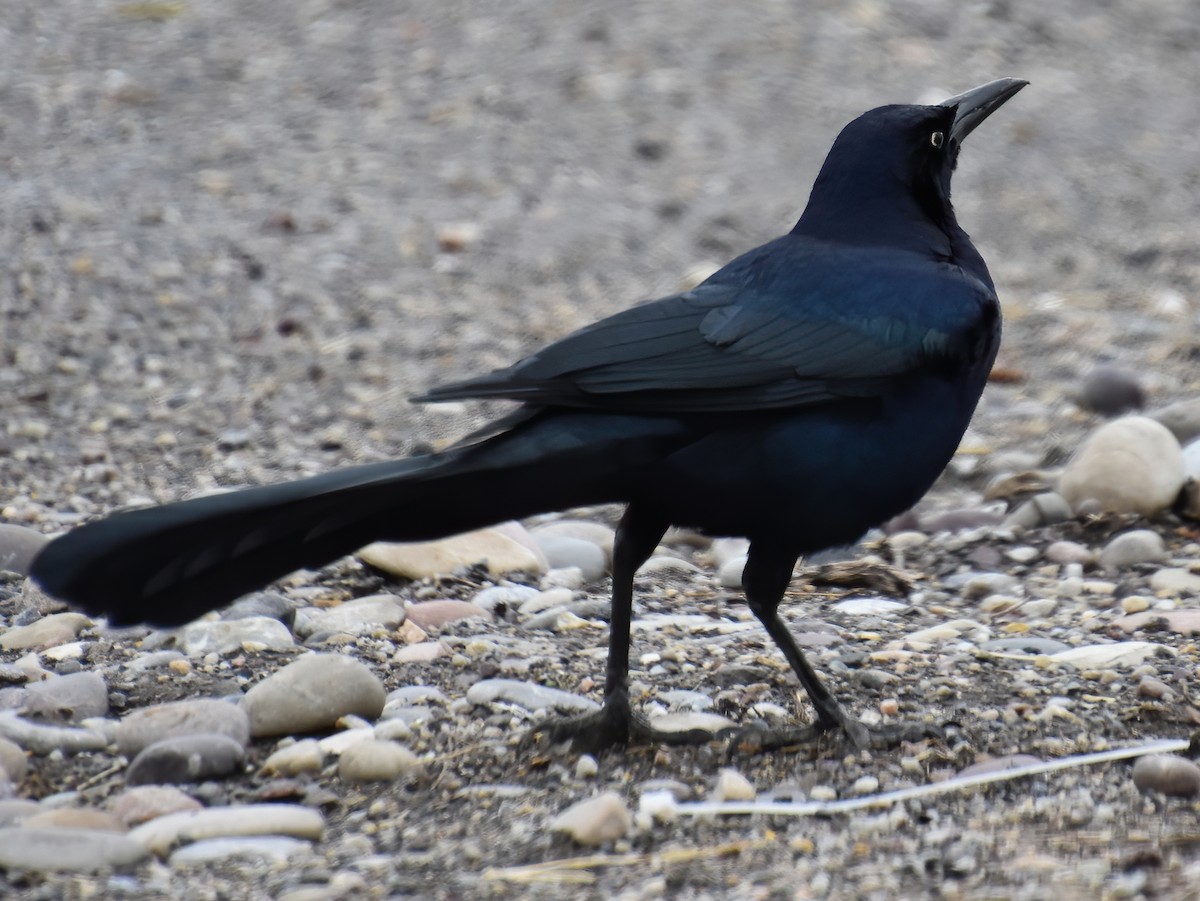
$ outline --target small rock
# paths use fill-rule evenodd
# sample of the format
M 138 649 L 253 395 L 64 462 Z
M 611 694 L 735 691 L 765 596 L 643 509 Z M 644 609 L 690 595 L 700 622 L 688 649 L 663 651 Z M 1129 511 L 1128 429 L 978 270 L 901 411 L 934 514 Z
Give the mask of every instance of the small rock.
M 493 576 L 503 576 L 517 571 L 541 576 L 549 567 L 532 537 L 519 523 L 510 522 L 436 541 L 409 543 L 378 542 L 360 550 L 358 556 L 365 562 L 391 575 L 409 579 L 415 579 L 451 574 L 458 570 L 484 563 Z
M 263 836 L 257 837 L 217 838 L 201 840 L 177 849 L 170 854 L 167 862 L 172 866 L 194 865 L 241 859 L 263 860 L 283 864 L 298 855 L 311 853 L 312 847 L 309 842 L 281 836 Z
M 357 782 L 382 781 L 393 781 L 399 779 L 410 779 L 420 774 L 421 764 L 415 754 L 407 748 L 394 742 L 371 738 L 353 744 L 342 753 L 338 762 L 338 773 L 345 780 Z
M 86 718 L 107 715 L 109 707 L 108 688 L 103 677 L 98 672 L 87 671 L 52 677 L 43 681 L 31 683 L 26 686 L 26 712 L 62 720 L 78 721 Z
M 1181 568 L 1168 567 L 1159 570 L 1152 575 L 1150 581 L 1150 586 L 1153 591 L 1161 595 L 1168 596 L 1195 595 L 1200 594 L 1200 574 Z
M 538 589 L 529 586 L 517 585 L 504 585 L 485 588 L 472 598 L 471 603 L 498 618 L 503 618 L 502 611 L 514 611 L 519 609 L 521 605 L 535 597 L 539 594 Z
M 295 643 L 292 634 L 284 624 L 270 617 L 252 616 L 236 620 L 201 620 L 183 627 L 176 635 L 182 651 L 190 657 L 203 657 L 211 653 L 222 655 L 245 650 L 265 650 L 284 651 L 294 649 Z
M 391 658 L 391 662 L 398 664 L 413 663 L 427 663 L 442 657 L 450 656 L 452 652 L 442 641 L 428 641 L 409 645 L 398 649 Z
M 490 705 L 499 701 L 515 704 L 531 711 L 551 709 L 564 713 L 582 713 L 599 709 L 600 705 L 590 699 L 561 690 L 530 683 L 507 679 L 486 679 L 475 683 L 466 692 L 466 701 L 478 706 Z
M 1145 403 L 1145 393 L 1136 373 L 1125 368 L 1109 364 L 1101 364 L 1094 367 L 1083 380 L 1078 400 L 1082 407 L 1107 416 L 1116 416 L 1134 410 L 1141 410 Z
M 132 761 L 126 772 L 126 781 L 128 785 L 167 784 L 199 781 L 232 773 L 240 767 L 244 759 L 244 748 L 242 744 L 224 735 L 216 734 L 191 734 L 183 736 L 163 739 L 144 748 Z
M 0 738 L 0 778 L 4 778 L 15 785 L 19 785 L 25 777 L 28 770 L 28 761 L 24 751 L 15 743 L 5 738 Z
M 855 616 L 867 616 L 886 617 L 895 615 L 910 609 L 910 604 L 874 597 L 856 597 L 842 600 L 834 604 L 832 609 L 846 615 Z
M 124 834 L 88 829 L 49 828 L 30 829 L 22 825 L 0 829 L 0 870 L 25 870 L 39 872 L 94 872 L 106 869 L 127 869 L 141 862 L 147 855 L 146 849 L 139 843 Z
M 1188 444 L 1200 435 L 1200 399 L 1192 399 L 1175 403 L 1149 414 L 1149 416 L 1162 424 L 1172 432 L 1181 446 Z
M 1058 663 L 1068 663 L 1079 669 L 1103 669 L 1124 666 L 1135 666 L 1149 659 L 1160 656 L 1173 656 L 1176 652 L 1164 645 L 1141 641 L 1126 641 L 1107 644 L 1099 644 L 1077 647 L 1052 655 L 1051 659 Z
M 678 734 L 693 732 L 705 733 L 714 737 L 727 730 L 736 728 L 737 724 L 728 718 L 717 714 L 700 711 L 684 711 L 675 713 L 669 713 L 651 718 L 654 729 L 664 732 Z
M 407 617 L 414 624 L 426 631 L 454 622 L 466 619 L 479 618 L 492 619 L 491 613 L 471 603 L 457 600 L 432 600 L 411 604 L 407 610 Z
M 22 828 L 32 829 L 49 828 L 91 829 L 111 832 L 122 833 L 127 832 L 127 826 L 111 813 L 93 808 L 79 807 L 61 807 L 40 811 L 22 820 Z
M 563 535 L 541 533 L 534 536 L 550 568 L 574 567 L 580 569 L 585 583 L 593 583 L 605 577 L 608 568 L 609 558 L 603 548 L 590 541 Z
M 980 645 L 981 650 L 1005 654 L 1027 654 L 1032 656 L 1041 655 L 1051 656 L 1066 651 L 1070 650 L 1070 646 L 1064 643 L 1050 639 L 1027 635 L 1018 637 L 991 640 Z
M 564 833 L 577 844 L 588 846 L 598 846 L 621 838 L 628 834 L 633 826 L 633 816 L 620 796 L 613 792 L 606 792 L 593 798 L 576 803 L 559 814 L 550 824 L 550 831 Z
M 578 779 L 590 779 L 595 777 L 599 772 L 599 768 L 597 760 L 591 754 L 582 754 L 576 762 L 575 771 L 575 777 Z
M 24 799 L 8 798 L 10 799 L 0 799 L 0 827 L 6 826 L 22 822 L 30 816 L 35 814 L 41 810 L 40 805 L 36 802 Z
M 284 835 L 318 841 L 323 831 L 324 821 L 320 813 L 308 807 L 292 804 L 251 804 L 208 808 L 199 811 L 174 813 L 147 822 L 129 832 L 129 837 L 151 853 L 162 857 L 174 846 L 210 838 L 239 836 Z
M 752 783 L 743 775 L 735 769 L 725 767 L 719 771 L 716 783 L 710 795 L 710 800 L 717 802 L 733 801 L 738 802 L 753 801 L 757 796 L 757 792 Z
M 648 559 L 637 571 L 638 575 L 648 576 L 677 574 L 686 576 L 696 574 L 702 571 L 698 566 L 686 560 L 676 557 L 665 555 L 656 555 Z
M 1174 692 L 1164 683 L 1160 680 L 1149 676 L 1143 676 L 1138 683 L 1136 691 L 1137 696 L 1157 700 L 1168 699 L 1174 697 Z
M 124 825 L 131 827 L 165 815 L 181 812 L 196 811 L 202 809 L 200 802 L 175 787 L 147 785 L 127 789 L 110 801 L 111 813 Z
M 852 793 L 858 795 L 869 795 L 877 793 L 880 787 L 880 782 L 878 778 L 874 776 L 867 775 L 858 778 L 853 784 L 851 788 Z
M 348 601 L 335 607 L 324 609 L 307 608 L 297 612 L 292 631 L 301 638 L 317 635 L 342 632 L 357 635 L 381 629 L 394 629 L 405 621 L 406 615 L 401 599 L 391 595 L 374 595 Z
M 737 589 L 742 588 L 742 577 L 748 558 L 743 556 L 729 558 L 719 567 L 717 576 L 719 585 L 724 588 Z
M 1113 621 L 1112 625 L 1128 633 L 1132 633 L 1143 628 L 1148 624 L 1160 625 L 1170 631 L 1186 635 L 1200 633 L 1200 609 L 1182 609 L 1178 610 L 1149 611 L 1121 617 Z
M 1142 563 L 1163 561 L 1168 557 L 1163 540 L 1159 534 L 1147 529 L 1138 529 L 1121 534 L 1113 538 L 1102 551 L 1100 557 L 1100 564 L 1105 567 L 1120 568 Z
M 604 551 L 607 559 L 611 560 L 615 538 L 615 529 L 601 523 L 579 520 L 559 520 L 536 526 L 531 532 L 538 541 L 546 537 L 564 537 L 586 541 L 599 547 Z
M 386 694 L 381 681 L 368 667 L 352 658 L 335 654 L 307 653 L 248 690 L 243 701 L 243 708 L 249 718 L 252 737 L 258 737 L 314 731 L 331 727 L 343 716 L 353 714 L 371 719 L 377 718 L 383 709 Z
M 1088 548 L 1076 542 L 1065 540 L 1057 540 L 1048 546 L 1045 553 L 1047 560 L 1059 564 L 1077 564 L 1085 566 L 1090 565 L 1095 559 L 1094 553 Z
M 1176 755 L 1166 754 L 1157 754 L 1139 757 L 1133 768 L 1133 782 L 1141 793 L 1156 793 L 1169 797 L 1192 798 L 1200 794 L 1200 766 L 1190 760 Z
M 325 756 L 318 741 L 314 739 L 305 739 L 282 747 L 271 754 L 263 764 L 262 771 L 268 775 L 295 776 L 304 773 L 315 773 L 322 769 Z
M 93 729 L 50 726 L 26 720 L 13 711 L 0 711 L 0 737 L 7 738 L 22 748 L 35 754 L 44 755 L 57 751 L 69 754 L 99 750 L 107 746 L 108 740 L 105 735 Z
M 0 636 L 0 650 L 40 650 L 73 641 L 83 629 L 92 625 L 91 619 L 81 614 L 72 612 L 50 614 L 30 624 L 9 629 Z
M 1146 417 L 1130 416 L 1109 422 L 1094 432 L 1065 467 L 1060 480 L 1060 492 L 1075 511 L 1087 502 L 1096 503 L 1101 511 L 1130 512 L 1152 515 L 1170 507 L 1177 498 L 1185 480 L 1182 451 L 1173 434 L 1159 423 Z
M 27 527 L 8 523 L 0 523 L 0 571 L 14 572 L 27 577 L 34 557 L 48 542 L 48 538 L 41 533 Z
M 222 734 L 245 748 L 249 743 L 250 732 L 249 719 L 240 705 L 221 700 L 201 698 L 160 704 L 133 711 L 116 726 L 115 734 L 119 752 L 128 757 L 133 757 L 150 745 L 164 739 L 196 734 Z

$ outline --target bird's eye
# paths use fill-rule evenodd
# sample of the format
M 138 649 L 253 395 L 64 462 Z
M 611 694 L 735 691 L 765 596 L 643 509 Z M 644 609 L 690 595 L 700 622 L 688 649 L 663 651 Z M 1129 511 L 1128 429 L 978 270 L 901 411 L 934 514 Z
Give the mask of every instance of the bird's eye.
M 931 134 L 930 139 L 931 146 L 936 149 L 942 147 L 944 143 L 944 133 L 940 131 L 936 131 Z

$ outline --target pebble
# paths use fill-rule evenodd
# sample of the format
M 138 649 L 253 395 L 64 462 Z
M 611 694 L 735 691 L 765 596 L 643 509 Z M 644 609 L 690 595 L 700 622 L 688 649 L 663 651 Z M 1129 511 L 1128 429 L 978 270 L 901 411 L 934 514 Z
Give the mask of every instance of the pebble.
M 1054 492 L 1043 492 L 1034 496 L 1020 505 L 1004 519 L 1004 524 L 1010 527 L 1035 528 L 1067 521 L 1073 516 L 1070 506 L 1060 493 Z
M 8 739 L 27 751 L 41 755 L 49 754 L 55 751 L 71 754 L 103 749 L 109 743 L 105 735 L 92 729 L 45 725 L 27 720 L 12 711 L 0 711 L 0 737 Z
M 23 825 L 0 829 L 0 870 L 26 870 L 38 872 L 94 872 L 110 868 L 120 870 L 127 869 L 139 863 L 148 856 L 147 850 L 138 842 L 124 834 L 100 830 L 69 828 L 29 828 Z
M 224 700 L 198 698 L 160 704 L 135 710 L 121 720 L 114 731 L 119 752 L 128 757 L 133 757 L 150 745 L 164 739 L 196 734 L 212 734 L 226 736 L 244 747 L 248 746 L 250 737 L 250 725 L 248 717 L 240 705 Z
M 324 826 L 324 819 L 318 811 L 304 806 L 292 804 L 247 804 L 173 813 L 144 823 L 131 831 L 128 836 L 146 850 L 160 857 L 164 856 L 176 845 L 210 838 L 239 836 L 284 835 L 315 841 L 320 840 Z
M 126 771 L 125 778 L 128 785 L 160 784 L 166 785 L 184 782 L 198 782 L 209 778 L 223 776 L 238 770 L 244 761 L 245 750 L 242 744 L 224 735 L 212 734 L 190 734 L 183 736 L 163 739 L 148 746 L 137 754 Z
M 1150 417 L 1161 423 L 1173 433 L 1180 445 L 1185 445 L 1200 437 L 1200 399 L 1192 399 L 1173 403 L 1150 414 Z
M 577 779 L 588 779 L 595 778 L 599 772 L 599 767 L 596 758 L 589 754 L 581 754 L 576 763 L 574 772 Z
M 420 774 L 422 767 L 416 755 L 406 747 L 395 742 L 372 738 L 355 743 L 341 754 L 338 763 L 338 774 L 344 779 L 354 782 L 389 781 L 414 778 Z
M 1115 416 L 1134 410 L 1140 410 L 1145 404 L 1145 393 L 1136 373 L 1126 368 L 1109 364 L 1099 364 L 1092 369 L 1083 380 L 1078 399 L 1081 407 L 1108 416 Z
M 1139 681 L 1136 690 L 1136 696 L 1157 700 L 1172 699 L 1175 693 L 1161 680 L 1148 676 L 1143 676 Z
M 92 829 L 112 832 L 125 833 L 128 827 L 113 814 L 99 809 L 83 807 L 62 807 L 41 810 L 25 818 L 22 822 L 22 827 L 30 829 L 47 828 L 61 828 Z
M 692 575 L 702 572 L 701 568 L 687 560 L 669 555 L 657 555 L 651 557 L 637 570 L 637 574 L 645 576 L 666 575 Z
M 872 616 L 883 617 L 894 616 L 911 608 L 909 604 L 881 598 L 871 597 L 857 597 L 841 600 L 833 605 L 832 609 L 846 615 L 855 616 Z
M 23 576 L 28 576 L 33 559 L 49 540 L 45 535 L 33 529 L 15 524 L 0 523 L 0 571 L 14 572 Z
M 498 618 L 503 618 L 503 611 L 517 610 L 525 603 L 538 596 L 541 592 L 537 589 L 530 586 L 514 585 L 504 585 L 485 588 L 472 598 L 471 603 Z
M 1169 596 L 1192 595 L 1200 594 L 1200 574 L 1183 568 L 1168 567 L 1160 569 L 1151 576 L 1150 586 L 1153 591 L 1159 594 Z
M 197 658 L 212 654 L 222 655 L 249 650 L 287 651 L 295 648 L 295 642 L 289 629 L 277 619 L 260 616 L 251 616 L 235 620 L 202 620 L 191 623 L 178 631 L 176 636 L 179 647 L 189 657 Z
M 719 771 L 715 785 L 709 797 L 714 802 L 737 801 L 753 801 L 757 796 L 757 792 L 752 783 L 736 769 L 725 767 Z
M 1164 645 L 1142 641 L 1126 641 L 1106 644 L 1099 644 L 1077 647 L 1051 655 L 1051 661 L 1073 665 L 1079 669 L 1100 669 L 1124 666 L 1135 666 L 1158 656 L 1173 656 L 1176 651 Z
M 1067 464 L 1060 479 L 1060 492 L 1075 511 L 1080 511 L 1087 504 L 1095 504 L 1099 510 L 1153 515 L 1171 506 L 1177 498 L 1185 480 L 1183 457 L 1179 443 L 1167 428 L 1149 417 L 1129 416 L 1104 424 L 1091 435 Z
M 1200 794 L 1200 766 L 1190 760 L 1176 755 L 1166 754 L 1141 756 L 1134 764 L 1132 777 L 1135 787 L 1144 794 L 1155 793 L 1168 797 L 1193 798 Z
M 1112 625 L 1128 633 L 1132 633 L 1144 627 L 1149 623 L 1163 623 L 1170 631 L 1186 635 L 1200 633 L 1200 609 L 1183 609 L 1175 610 L 1149 611 L 1121 617 L 1113 621 Z
M 377 542 L 359 551 L 358 555 L 364 562 L 393 576 L 412 580 L 451 574 L 484 562 L 491 576 L 501 576 L 516 572 L 541 576 L 549 566 L 532 536 L 518 522 L 507 523 L 430 542 L 399 543 Z
M 0 800 L 0 827 L 21 822 L 41 809 L 37 802 L 25 799 L 8 798 Z
M 405 621 L 406 613 L 401 599 L 391 595 L 374 595 L 351 600 L 329 609 L 305 608 L 298 611 L 293 625 L 293 632 L 301 638 L 339 632 L 357 635 L 383 629 L 395 629 Z
M 82 614 L 71 612 L 51 614 L 29 624 L 8 629 L 0 637 L 0 650 L 32 650 L 39 651 L 75 640 L 82 630 L 92 625 L 92 621 Z
M 1062 642 L 1035 636 L 1023 636 L 991 640 L 980 645 L 980 649 L 996 653 L 1040 655 L 1051 656 L 1058 653 L 1070 650 L 1070 646 Z
M 1114 568 L 1122 568 L 1141 563 L 1158 562 L 1167 559 L 1167 553 L 1163 539 L 1158 533 L 1147 529 L 1138 529 L 1123 533 L 1111 539 L 1101 552 L 1099 561 L 1102 566 Z
M 113 816 L 128 828 L 173 813 L 196 811 L 202 809 L 201 803 L 184 792 L 172 786 L 147 785 L 128 788 L 110 801 L 110 809 Z
M 314 731 L 331 727 L 344 715 L 353 714 L 371 719 L 377 718 L 383 709 L 386 694 L 381 681 L 366 665 L 352 658 L 335 654 L 307 653 L 251 688 L 244 697 L 243 707 L 249 719 L 251 736 L 258 737 Z
M 492 615 L 486 610 L 470 602 L 449 599 L 424 601 L 412 604 L 406 609 L 409 621 L 426 631 L 443 626 L 450 623 L 468 619 L 480 618 L 491 619 Z
M 546 537 L 565 537 L 585 541 L 595 545 L 602 549 L 607 559 L 611 560 L 615 538 L 615 531 L 612 527 L 599 523 L 581 520 L 557 520 L 534 527 L 531 532 L 539 542 Z
M 440 658 L 451 655 L 451 649 L 441 641 L 429 641 L 409 645 L 398 649 L 393 655 L 390 661 L 396 664 L 417 663 L 428 663 Z
M 28 760 L 22 748 L 13 742 L 5 738 L 0 738 L 0 777 L 18 786 L 24 778 L 28 770 Z
M 1095 561 L 1095 554 L 1089 548 L 1076 542 L 1067 540 L 1059 540 L 1051 543 L 1046 549 L 1045 555 L 1047 560 L 1060 564 L 1070 564 L 1089 565 Z
M 514 680 L 498 678 L 481 680 L 470 687 L 466 694 L 467 701 L 476 706 L 485 706 L 500 702 L 512 703 L 531 711 L 552 709 L 562 713 L 584 713 L 600 709 L 600 705 L 590 699 L 555 688 Z
M 593 798 L 578 802 L 557 815 L 550 824 L 550 831 L 565 834 L 577 844 L 585 846 L 598 846 L 622 838 L 633 829 L 633 817 L 622 798 L 614 792 L 605 792 Z
M 609 562 L 609 556 L 604 549 L 591 541 L 559 534 L 548 534 L 543 532 L 533 535 L 550 568 L 576 568 L 580 570 L 585 583 L 593 583 L 602 579 L 607 573 Z
M 289 776 L 319 772 L 323 766 L 325 755 L 316 739 L 305 739 L 280 747 L 270 755 L 262 765 L 262 772 L 270 775 Z
M 668 733 L 679 734 L 696 731 L 706 733 L 715 737 L 724 731 L 737 728 L 737 722 L 718 714 L 701 711 L 683 711 L 652 717 L 652 725 L 657 730 Z
M 729 559 L 720 565 L 717 575 L 719 585 L 723 588 L 738 589 L 742 588 L 742 576 L 748 558 L 744 556 L 737 556 Z
M 88 718 L 107 715 L 109 708 L 108 688 L 100 672 L 86 671 L 51 677 L 43 681 L 29 683 L 24 690 L 26 694 L 24 707 L 27 713 L 54 719 L 60 721 L 66 720 L 77 721 Z
M 870 775 L 866 775 L 858 778 L 853 784 L 851 788 L 851 793 L 858 795 L 869 795 L 877 793 L 880 787 L 880 782 L 878 778 Z
M 259 837 L 217 838 L 201 840 L 177 849 L 170 854 L 167 862 L 172 866 L 205 864 L 234 859 L 250 859 L 271 861 L 282 864 L 299 855 L 311 853 L 311 843 L 302 840 L 280 836 L 263 836 Z
M 546 574 L 539 580 L 539 588 L 543 589 L 560 588 L 566 588 L 573 591 L 581 590 L 590 581 L 595 581 L 601 578 L 587 579 L 582 569 L 574 566 L 547 569 Z

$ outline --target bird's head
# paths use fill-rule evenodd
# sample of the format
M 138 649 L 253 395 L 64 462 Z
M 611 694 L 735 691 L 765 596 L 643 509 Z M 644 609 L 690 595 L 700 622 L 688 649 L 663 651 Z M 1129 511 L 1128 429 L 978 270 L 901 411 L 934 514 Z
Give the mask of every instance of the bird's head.
M 983 120 L 1026 85 L 1025 81 L 1009 78 L 988 83 L 934 105 L 890 105 L 870 110 L 848 124 L 837 137 L 815 182 L 810 199 L 795 231 L 815 238 L 853 244 L 909 247 L 947 256 L 958 229 L 950 201 L 950 183 L 962 142 Z

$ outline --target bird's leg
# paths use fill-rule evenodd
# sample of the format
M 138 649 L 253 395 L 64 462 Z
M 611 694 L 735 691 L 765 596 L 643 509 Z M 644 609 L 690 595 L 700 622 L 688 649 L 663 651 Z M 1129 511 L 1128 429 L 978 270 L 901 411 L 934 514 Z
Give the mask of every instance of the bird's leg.
M 923 725 L 869 728 L 846 712 L 813 670 L 777 611 L 794 568 L 796 556 L 769 546 L 752 543 L 743 575 L 743 583 L 749 607 L 785 656 L 816 710 L 816 721 L 808 726 L 776 729 L 753 727 L 741 731 L 734 739 L 732 747 L 742 746 L 750 750 L 765 750 L 810 743 L 826 732 L 840 731 L 858 748 L 892 746 L 902 741 L 926 738 L 937 731 Z
M 629 504 L 616 531 L 613 554 L 613 579 L 609 642 L 603 705 L 601 709 L 592 713 L 545 722 L 534 727 L 526 741 L 539 734 L 554 743 L 570 740 L 576 750 L 594 752 L 619 744 L 656 742 L 690 744 L 711 740 L 711 734 L 698 732 L 668 733 L 653 729 L 645 718 L 633 711 L 629 694 L 629 665 L 633 586 L 634 573 L 651 554 L 668 527 L 656 516 L 644 513 L 634 504 Z

